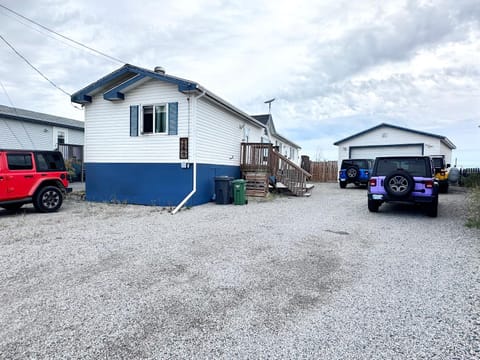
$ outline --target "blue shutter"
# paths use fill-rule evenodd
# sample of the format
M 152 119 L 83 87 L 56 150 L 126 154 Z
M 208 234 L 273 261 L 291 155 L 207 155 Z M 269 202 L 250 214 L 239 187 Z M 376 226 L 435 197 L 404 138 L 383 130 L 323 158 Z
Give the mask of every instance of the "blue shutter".
M 137 105 L 132 105 L 134 106 L 130 106 L 130 136 L 138 136 L 138 124 L 139 106 Z
M 178 102 L 168 103 L 168 134 L 171 135 L 177 135 L 178 133 Z

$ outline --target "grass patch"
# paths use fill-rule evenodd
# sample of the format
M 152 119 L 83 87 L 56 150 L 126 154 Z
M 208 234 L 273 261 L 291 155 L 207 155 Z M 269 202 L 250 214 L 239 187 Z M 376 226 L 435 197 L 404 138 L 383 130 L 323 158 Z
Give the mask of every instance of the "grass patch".
M 469 203 L 467 219 L 466 226 L 472 228 L 480 228 L 480 174 L 472 174 L 464 179 L 464 185 L 470 188 L 469 195 Z
M 467 218 L 466 226 L 472 228 L 480 228 L 480 186 L 471 189 L 469 197 L 469 212 Z

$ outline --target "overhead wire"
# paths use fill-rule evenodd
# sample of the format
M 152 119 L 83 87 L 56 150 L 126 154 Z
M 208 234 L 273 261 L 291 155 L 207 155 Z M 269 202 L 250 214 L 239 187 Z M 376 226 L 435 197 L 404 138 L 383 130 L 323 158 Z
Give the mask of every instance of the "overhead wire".
M 1 35 L 0 34 L 0 39 L 4 41 L 18 56 L 22 59 L 33 69 L 46 80 L 53 86 L 71 98 L 71 94 L 66 91 L 52 81 L 38 69 L 27 59 L 18 51 Z
M 16 134 L 11 128 L 8 121 L 6 119 L 2 119 L 9 130 L 10 132 L 14 137 L 17 141 L 19 143 L 20 147 L 24 148 L 24 146 L 22 142 L 17 136 Z M 4 86 L 2 81 L 0 79 L 0 85 L 2 88 L 6 96 L 13 108 L 15 113 L 17 113 L 16 109 L 13 105 L 13 103 L 5 87 Z M 27 134 L 31 142 L 31 139 L 27 131 Z
M 50 34 L 47 32 L 42 30 L 37 27 L 33 26 L 27 22 L 22 20 L 22 19 L 12 15 L 6 12 L 0 12 L 0 14 L 11 19 L 36 32 L 41 35 L 45 36 L 49 38 L 60 42 L 65 45 L 77 50 L 80 50 L 80 47 L 74 45 L 69 42 Z M 0 7 L 2 6 L 0 3 Z
M 76 44 L 84 48 L 96 53 L 116 62 L 120 63 L 125 64 L 126 62 L 115 57 L 109 55 L 101 51 L 95 49 L 80 42 L 68 37 L 49 28 L 31 19 L 30 19 L 23 15 L 9 8 L 4 5 L 0 4 L 0 7 L 31 23 L 32 23 L 39 27 L 60 37 Z

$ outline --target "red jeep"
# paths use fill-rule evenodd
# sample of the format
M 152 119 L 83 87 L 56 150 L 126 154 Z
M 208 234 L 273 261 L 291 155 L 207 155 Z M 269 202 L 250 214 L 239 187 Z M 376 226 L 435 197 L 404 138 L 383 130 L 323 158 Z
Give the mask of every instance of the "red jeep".
M 32 203 L 37 211 L 42 212 L 53 212 L 58 210 L 62 205 L 65 194 L 72 190 L 68 186 L 68 179 L 63 157 L 59 151 L 21 150 L 4 150 L 0 149 L 0 207 L 9 210 L 16 210 L 28 203 Z

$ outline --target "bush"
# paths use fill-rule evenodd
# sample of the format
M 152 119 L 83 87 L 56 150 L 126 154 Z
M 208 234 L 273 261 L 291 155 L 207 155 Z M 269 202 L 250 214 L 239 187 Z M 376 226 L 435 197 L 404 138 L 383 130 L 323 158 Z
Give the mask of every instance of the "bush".
M 462 184 L 466 187 L 474 188 L 475 187 L 480 187 L 480 174 L 474 173 L 476 174 L 470 174 L 467 176 L 463 176 L 462 179 Z

